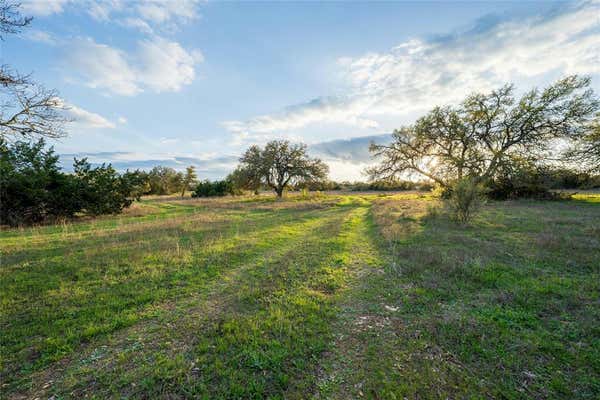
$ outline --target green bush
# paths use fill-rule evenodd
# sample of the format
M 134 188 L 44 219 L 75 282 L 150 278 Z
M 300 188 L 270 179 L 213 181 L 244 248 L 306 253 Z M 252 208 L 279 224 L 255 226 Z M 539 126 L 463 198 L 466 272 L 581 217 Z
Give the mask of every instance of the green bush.
M 545 166 L 525 165 L 516 163 L 507 166 L 497 174 L 495 178 L 486 183 L 488 190 L 487 194 L 489 198 L 500 200 L 523 198 L 531 198 L 548 200 L 563 198 L 552 189 L 582 189 L 593 188 L 597 183 L 597 178 L 589 174 L 563 168 L 553 168 Z
M 86 160 L 75 160 L 73 175 L 61 172 L 58 162 L 59 158 L 54 152 L 53 148 L 45 149 L 45 142 L 41 140 L 34 143 L 20 141 L 10 144 L 0 141 L 0 223 L 11 225 L 35 224 L 73 217 L 79 213 L 93 215 L 117 213 L 129 205 L 137 196 L 135 183 L 141 179 L 136 171 L 120 175 L 109 165 L 92 168 Z
M 451 192 L 446 202 L 454 218 L 459 222 L 463 224 L 469 223 L 473 215 L 480 207 L 483 203 L 485 198 L 485 188 L 474 179 L 472 178 L 463 178 L 452 185 Z
M 229 194 L 234 195 L 234 187 L 232 183 L 228 180 L 223 180 L 213 181 L 205 180 L 199 182 L 192 193 L 192 197 L 209 197 L 224 196 Z
M 98 167 L 92 168 L 85 158 L 81 160 L 75 160 L 74 165 L 74 174 L 77 179 L 79 187 L 78 193 L 81 199 L 82 211 L 89 215 L 115 214 L 120 212 L 131 204 L 134 199 L 132 195 L 135 191 L 131 184 L 130 175 L 127 180 L 117 173 L 112 166 L 103 164 Z

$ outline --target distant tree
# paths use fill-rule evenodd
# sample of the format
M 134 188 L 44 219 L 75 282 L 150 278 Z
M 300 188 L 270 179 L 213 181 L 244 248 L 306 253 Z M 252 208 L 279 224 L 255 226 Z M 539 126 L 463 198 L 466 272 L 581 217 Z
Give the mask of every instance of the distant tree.
M 261 181 L 261 177 L 255 174 L 258 171 L 254 169 L 238 167 L 233 172 L 228 175 L 227 180 L 231 182 L 234 189 L 240 192 L 247 190 L 254 192 L 254 194 L 258 194 L 262 184 Z
M 63 102 L 55 91 L 46 89 L 42 86 L 32 81 L 30 76 L 20 74 L 3 64 L 0 68 L 0 137 L 21 139 L 26 138 L 45 137 L 54 138 L 64 136 L 65 132 L 63 128 L 67 120 L 61 112 L 65 107 Z M 20 29 L 29 25 L 32 19 L 28 17 L 22 17 L 19 12 L 20 4 L 12 1 L 0 0 L 0 39 L 4 40 L 4 34 L 18 33 Z
M 277 197 L 281 198 L 285 188 L 300 181 L 312 181 L 323 180 L 327 177 L 328 169 L 327 165 L 318 159 L 309 157 L 306 151 L 306 145 L 300 144 L 293 144 L 285 140 L 277 140 L 267 143 L 263 149 L 255 145 L 250 147 L 240 159 L 241 164 L 237 171 L 238 176 L 247 179 L 246 183 L 254 187 L 259 183 L 270 188 L 276 193 Z
M 148 180 L 147 173 L 143 171 L 138 170 L 132 171 L 127 170 L 126 172 L 121 175 L 123 182 L 130 190 L 129 190 L 131 198 L 139 201 L 142 195 L 147 194 L 150 190 L 150 186 Z
M 457 107 L 436 107 L 426 115 L 418 119 L 414 125 L 401 128 L 393 132 L 393 142 L 389 145 L 371 145 L 370 149 L 373 155 L 381 159 L 381 163 L 369 171 L 372 179 L 385 178 L 401 175 L 414 175 L 427 178 L 446 188 L 450 188 L 455 182 L 467 177 L 474 179 L 474 184 L 492 179 L 502 170 L 510 166 L 516 158 L 526 157 L 529 163 L 541 162 L 557 138 L 576 138 L 586 131 L 591 119 L 600 106 L 600 102 L 589 87 L 590 78 L 571 76 L 558 81 L 543 90 L 534 89 L 526 93 L 518 100 L 513 96 L 514 86 L 507 85 L 488 94 L 474 94 L 468 97 Z
M 181 195 L 182 197 L 185 195 L 185 191 L 190 189 L 191 185 L 197 180 L 197 177 L 194 166 L 190 166 L 186 168 L 186 172 L 184 177 L 183 179 Z
M 177 193 L 181 192 L 183 184 L 184 176 L 181 172 L 178 172 L 173 168 L 162 166 L 157 166 L 150 170 L 147 174 L 148 183 L 150 187 L 148 194 L 164 195 L 167 194 Z

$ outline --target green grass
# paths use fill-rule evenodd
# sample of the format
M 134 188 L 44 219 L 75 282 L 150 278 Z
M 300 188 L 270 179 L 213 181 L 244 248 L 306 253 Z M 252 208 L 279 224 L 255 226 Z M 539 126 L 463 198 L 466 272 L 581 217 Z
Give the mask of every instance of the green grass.
M 600 394 L 600 196 L 586 195 L 569 202 L 518 201 L 487 204 L 469 227 L 456 226 L 437 208 L 430 195 L 340 195 L 296 196 L 280 202 L 269 198 L 230 198 L 207 200 L 148 199 L 122 215 L 53 226 L 0 231 L 1 377 L 1 398 L 199 398 L 337 398 L 597 398 Z

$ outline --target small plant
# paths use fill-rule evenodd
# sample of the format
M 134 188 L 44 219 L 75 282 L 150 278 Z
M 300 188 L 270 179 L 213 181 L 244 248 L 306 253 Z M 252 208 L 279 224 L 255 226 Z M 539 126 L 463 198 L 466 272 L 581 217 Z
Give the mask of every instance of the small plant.
M 481 206 L 485 200 L 485 188 L 473 178 L 464 178 L 459 180 L 453 185 L 449 197 L 446 202 L 453 216 L 459 223 L 464 224 L 469 223 L 473 215 Z

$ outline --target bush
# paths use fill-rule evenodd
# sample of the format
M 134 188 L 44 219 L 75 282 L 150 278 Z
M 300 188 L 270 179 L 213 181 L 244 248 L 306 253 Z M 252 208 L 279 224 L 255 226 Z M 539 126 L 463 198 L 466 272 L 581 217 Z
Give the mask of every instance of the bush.
M 17 142 L 10 146 L 5 142 L 0 143 L 1 148 L 0 163 L 0 216 L 2 224 L 16 225 L 26 223 L 35 223 L 50 219 L 72 216 L 79 208 L 79 200 L 77 194 L 77 185 L 71 177 L 61 174 L 58 164 L 58 156 L 54 154 L 54 149 L 44 150 L 44 140 L 35 143 Z
M 222 180 L 210 182 L 209 180 L 199 181 L 192 194 L 192 197 L 209 197 L 224 196 L 229 194 L 234 195 L 234 188 L 232 183 L 228 180 Z
M 0 223 L 11 225 L 33 224 L 74 217 L 78 212 L 93 215 L 119 212 L 136 198 L 134 182 L 139 177 L 137 172 L 130 172 L 121 176 L 109 165 L 92 168 L 86 160 L 75 160 L 75 174 L 64 174 L 58 165 L 58 156 L 54 154 L 53 148 L 45 149 L 45 142 L 41 140 L 34 143 L 18 141 L 11 145 L 0 141 Z
M 89 215 L 115 214 L 120 212 L 134 201 L 132 194 L 136 193 L 139 199 L 137 192 L 132 184 L 133 179 L 130 172 L 126 179 L 121 176 L 109 165 L 102 164 L 101 166 L 92 168 L 85 158 L 81 160 L 75 160 L 74 167 L 74 174 L 77 179 L 79 186 L 79 194 L 81 201 L 82 211 Z
M 483 186 L 475 181 L 473 178 L 463 178 L 455 183 L 452 187 L 449 197 L 446 201 L 454 218 L 459 222 L 463 224 L 469 223 L 473 215 L 480 207 L 484 203 L 485 190 Z

